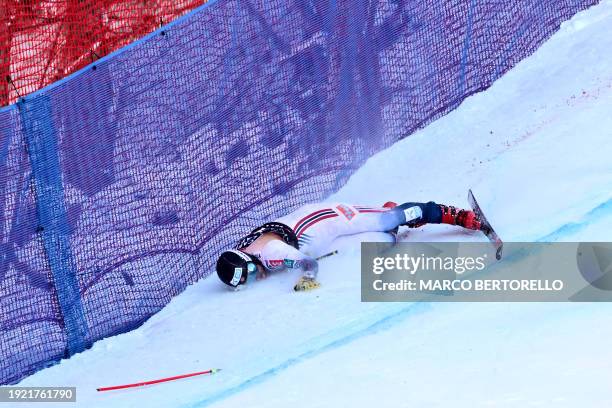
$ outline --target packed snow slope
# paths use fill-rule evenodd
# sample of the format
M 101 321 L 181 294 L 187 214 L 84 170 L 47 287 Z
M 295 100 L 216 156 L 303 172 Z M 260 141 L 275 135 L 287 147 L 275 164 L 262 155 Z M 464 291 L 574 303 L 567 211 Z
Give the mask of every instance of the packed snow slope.
M 77 406 L 88 407 L 383 407 L 526 407 L 611 407 L 609 380 L 612 358 L 608 339 L 612 338 L 612 304 L 505 304 L 361 303 L 359 252 L 355 243 L 344 242 L 340 253 L 321 262 L 321 289 L 297 295 L 290 290 L 297 274 L 278 274 L 236 293 L 227 291 L 214 276 L 190 287 L 138 330 L 96 343 L 93 348 L 23 380 L 21 386 L 77 386 Z M 465 207 L 468 187 L 473 189 L 498 231 L 508 241 L 611 240 L 612 231 L 612 0 L 607 0 L 567 21 L 555 36 L 486 91 L 467 99 L 457 110 L 370 159 L 332 199 L 364 204 L 380 204 L 386 201 L 436 201 Z M 219 374 L 124 391 L 96 393 L 98 387 L 158 378 L 215 367 L 224 369 Z M 409 240 L 484 240 L 480 233 L 467 233 L 452 227 L 429 226 L 403 234 Z

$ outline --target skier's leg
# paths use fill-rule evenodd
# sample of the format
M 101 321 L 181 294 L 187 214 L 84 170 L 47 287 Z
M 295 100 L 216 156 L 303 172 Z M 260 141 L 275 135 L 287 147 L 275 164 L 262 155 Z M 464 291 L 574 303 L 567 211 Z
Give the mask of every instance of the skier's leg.
M 326 211 L 332 212 L 337 216 L 329 216 L 322 212 L 319 218 L 331 217 L 315 225 L 304 227 L 297 226 L 298 239 L 303 234 L 311 234 L 319 237 L 324 236 L 333 240 L 338 236 L 352 235 L 367 232 L 387 232 L 396 230 L 398 226 L 403 225 L 412 226 L 416 224 L 433 223 L 440 223 L 442 219 L 442 212 L 440 206 L 433 202 L 425 203 L 408 202 L 394 207 L 389 206 L 379 207 L 351 206 L 347 204 L 339 204 Z
M 427 203 L 419 203 L 411 202 L 402 204 L 392 209 L 396 218 L 401 223 L 398 225 L 405 225 L 411 227 L 417 227 L 429 223 L 438 224 L 442 223 L 445 224 L 461 226 L 468 229 L 479 230 L 481 226 L 481 222 L 477 216 L 473 211 L 469 210 L 458 209 L 452 206 L 440 204 L 431 201 Z M 401 220 L 403 215 L 404 221 Z
M 330 243 L 339 236 L 350 235 L 366 232 L 391 232 L 401 225 L 415 227 L 428 223 L 443 223 L 462 226 L 466 228 L 475 229 L 480 229 L 480 222 L 472 211 L 460 210 L 433 202 L 424 203 L 408 202 L 392 208 L 388 206 L 375 208 L 375 207 L 352 206 L 347 204 L 328 204 L 305 207 L 301 210 L 278 220 L 292 226 L 300 243 L 300 249 L 312 256 L 317 256 L 327 249 Z

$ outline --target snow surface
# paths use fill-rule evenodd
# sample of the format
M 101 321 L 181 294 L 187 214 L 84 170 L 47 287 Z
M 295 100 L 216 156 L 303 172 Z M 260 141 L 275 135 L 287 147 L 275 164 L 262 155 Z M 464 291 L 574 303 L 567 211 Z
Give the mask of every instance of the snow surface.
M 612 407 L 609 381 L 612 356 L 607 340 L 612 338 L 612 304 L 524 303 L 360 303 L 359 248 L 347 241 L 340 254 L 321 261 L 320 290 L 301 294 L 291 293 L 296 274 L 279 274 L 237 293 L 226 291 L 214 277 L 193 285 L 137 330 L 98 342 L 91 349 L 22 380 L 21 386 L 77 386 L 77 407 L 325 407 L 340 406 L 369 407 L 530 407 Z M 612 226 L 612 63 L 612 0 L 606 0 L 573 18 L 539 50 L 485 91 L 466 100 L 458 109 L 370 159 L 332 199 L 365 204 L 379 204 L 385 201 L 435 201 L 467 207 L 466 192 L 471 186 L 502 237 L 509 241 L 610 241 Z M 224 369 L 217 374 L 131 390 L 97 393 L 97 387 L 158 378 L 215 367 Z M 427 226 L 405 236 L 408 240 L 483 240 L 481 235 L 446 226 Z

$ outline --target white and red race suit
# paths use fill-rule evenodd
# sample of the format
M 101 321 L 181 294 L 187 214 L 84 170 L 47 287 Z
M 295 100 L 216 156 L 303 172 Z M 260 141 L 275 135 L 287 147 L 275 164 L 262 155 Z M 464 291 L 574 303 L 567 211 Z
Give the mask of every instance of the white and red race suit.
M 370 232 L 378 232 L 394 239 L 393 235 L 388 232 L 408 221 L 422 218 L 422 209 L 418 205 L 394 209 L 354 205 L 343 203 L 318 203 L 303 206 L 292 213 L 277 219 L 275 222 L 281 223 L 291 228 L 296 235 L 299 245 L 298 249 L 281 240 L 271 240 L 259 251 L 251 254 L 258 258 L 266 269 L 277 270 L 286 268 L 297 269 L 302 269 L 304 276 L 316 277 L 317 267 L 316 258 L 331 251 L 334 240 L 342 236 L 352 235 Z

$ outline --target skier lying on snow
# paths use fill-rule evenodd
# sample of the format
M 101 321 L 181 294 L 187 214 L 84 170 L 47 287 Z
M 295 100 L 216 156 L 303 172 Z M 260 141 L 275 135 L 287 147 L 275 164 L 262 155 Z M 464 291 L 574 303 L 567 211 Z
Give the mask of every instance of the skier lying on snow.
M 233 249 L 222 253 L 218 259 L 216 268 L 219 278 L 228 285 L 235 288 L 246 283 L 250 272 L 255 274 L 257 280 L 267 277 L 268 272 L 287 269 L 300 269 L 303 275 L 293 289 L 297 291 L 309 290 L 320 286 L 316 280 L 318 266 L 316 258 L 330 251 L 330 246 L 337 237 L 368 232 L 385 232 L 392 235 L 394 241 L 399 226 L 418 227 L 427 223 L 456 225 L 473 230 L 481 230 L 481 221 L 473 211 L 460 209 L 432 202 L 424 203 L 416 203 L 410 202 L 399 205 L 389 201 L 382 207 L 372 207 L 343 204 L 315 204 L 307 205 L 288 215 L 258 227 L 240 240 Z

